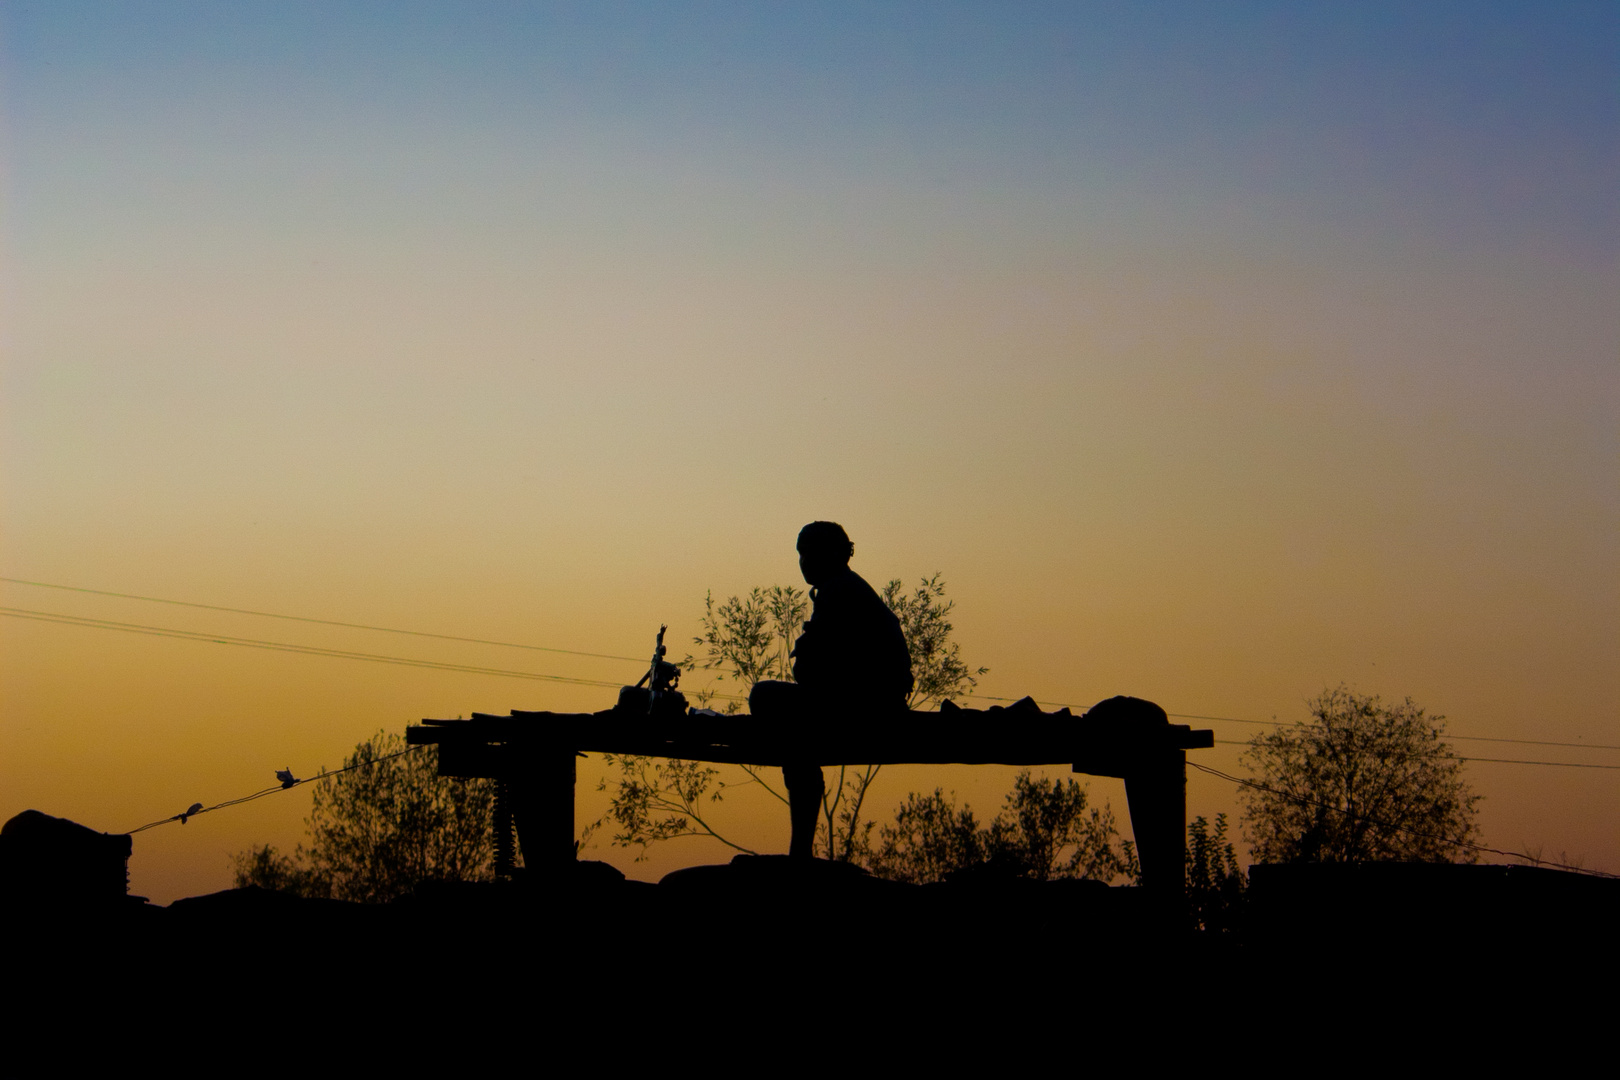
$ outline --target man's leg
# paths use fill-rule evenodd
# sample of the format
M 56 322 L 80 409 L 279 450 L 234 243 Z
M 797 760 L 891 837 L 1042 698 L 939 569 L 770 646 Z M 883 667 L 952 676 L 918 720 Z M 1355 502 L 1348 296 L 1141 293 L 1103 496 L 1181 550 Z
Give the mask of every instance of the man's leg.
M 819 765 L 801 762 L 784 763 L 783 773 L 790 809 L 791 836 L 789 854 L 798 858 L 813 858 L 816 828 L 825 793 L 823 772 Z M 750 694 L 750 714 L 763 720 L 782 725 L 786 746 L 792 746 L 796 738 L 813 719 L 804 689 L 797 684 L 768 680 L 757 683 Z
M 825 793 L 824 774 L 819 766 L 794 763 L 783 765 L 784 782 L 788 792 L 790 807 L 791 833 L 789 855 L 794 858 L 811 859 L 814 855 L 814 840 Z

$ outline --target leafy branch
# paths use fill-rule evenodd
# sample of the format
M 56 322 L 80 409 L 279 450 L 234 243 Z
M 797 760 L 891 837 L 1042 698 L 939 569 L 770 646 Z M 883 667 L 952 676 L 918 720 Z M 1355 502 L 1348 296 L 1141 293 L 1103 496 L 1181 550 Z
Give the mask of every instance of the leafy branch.
M 608 753 L 602 756 L 609 767 L 618 766 L 619 776 L 611 784 L 606 777 L 599 782 L 597 791 L 613 791 L 609 811 L 592 828 L 612 821 L 618 828 L 611 841 L 618 846 L 638 845 L 642 849 L 636 861 L 644 860 L 651 843 L 687 836 L 708 836 L 742 853 L 758 854 L 718 833 L 705 816 L 705 804 L 719 803 L 727 786 L 719 769 L 702 762 Z
M 960 645 L 950 640 L 954 628 L 949 618 L 955 602 L 944 599 L 945 585 L 940 572 L 924 579 L 909 595 L 904 593 L 901 579 L 893 579 L 882 589 L 882 599 L 898 618 L 910 653 L 914 687 L 907 708 L 926 709 L 958 696 L 967 696 L 976 688 L 978 677 L 988 673 L 988 668 L 971 669 L 960 659 Z

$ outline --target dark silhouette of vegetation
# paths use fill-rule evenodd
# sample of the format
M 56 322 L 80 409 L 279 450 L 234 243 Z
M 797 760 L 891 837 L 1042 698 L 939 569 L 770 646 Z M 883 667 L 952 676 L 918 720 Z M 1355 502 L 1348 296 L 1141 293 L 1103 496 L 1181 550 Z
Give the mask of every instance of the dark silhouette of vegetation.
M 700 658 L 689 654 L 680 665 L 687 670 L 714 671 L 718 682 L 734 681 L 743 691 L 725 703 L 722 712 L 739 713 L 749 690 L 758 682 L 767 679 L 792 680 L 791 650 L 809 612 L 809 597 L 805 590 L 792 586 L 774 586 L 769 589 L 754 588 L 745 599 L 734 595 L 716 608 L 712 592 L 705 596 L 705 613 L 700 620 L 701 633 L 693 641 L 705 650 Z M 717 697 L 713 689 L 696 691 L 695 700 L 704 707 Z
M 1442 739 L 1444 717 L 1428 715 L 1409 698 L 1397 705 L 1383 705 L 1378 697 L 1359 696 L 1342 685 L 1309 702 L 1314 721 L 1255 735 L 1243 757 L 1256 782 L 1241 789 L 1245 835 L 1256 862 L 1285 862 L 1477 861 L 1476 851 L 1468 845 L 1478 831 L 1475 821 L 1479 799 L 1462 776 L 1462 763 Z
M 880 591 L 883 600 L 899 619 L 911 658 L 914 688 L 907 702 L 908 709 L 932 709 L 947 700 L 970 695 L 977 686 L 978 677 L 987 673 L 989 668 L 971 669 L 960 657 L 959 645 L 950 640 L 954 628 L 949 618 L 955 602 L 945 600 L 945 584 L 940 573 L 924 579 L 910 594 L 905 592 L 900 579 L 893 579 Z
M 1229 933 L 1241 929 L 1245 907 L 1247 879 L 1239 864 L 1234 846 L 1227 838 L 1228 822 L 1225 813 L 1218 814 L 1212 832 L 1205 816 L 1196 817 L 1187 827 L 1186 870 L 1186 887 L 1188 904 L 1194 924 L 1200 930 L 1218 933 Z
M 330 896 L 330 889 L 314 881 L 310 870 L 303 860 L 305 854 L 301 846 L 292 858 L 287 856 L 270 844 L 253 847 L 232 857 L 234 870 L 233 885 L 237 888 L 254 887 L 301 896 Z
M 408 752 L 400 734 L 377 732 L 344 761 L 345 771 L 315 785 L 307 845 L 300 843 L 290 857 L 265 844 L 234 856 L 236 887 L 252 885 L 307 896 L 380 903 L 406 895 L 429 883 L 493 880 L 494 840 L 491 822 L 495 782 L 487 779 L 453 779 L 436 776 L 437 756 L 434 746 Z
M 645 858 L 652 843 L 684 837 L 708 836 L 744 854 L 758 853 L 732 841 L 715 829 L 708 816 L 708 808 L 722 801 L 727 788 L 756 782 L 785 804 L 787 800 L 752 767 L 742 767 L 751 779 L 739 782 L 728 782 L 719 768 L 705 762 L 608 753 L 601 754 L 608 769 L 618 768 L 618 777 L 599 780 L 597 791 L 612 791 L 609 812 L 590 827 L 594 830 L 604 825 L 612 825 L 611 842 L 620 847 L 640 846 L 637 862 Z
M 936 788 L 930 796 L 911 792 L 891 823 L 878 830 L 878 842 L 864 852 L 862 861 L 878 876 L 918 884 L 933 882 L 960 871 L 980 869 L 997 876 L 1035 880 L 1084 879 L 1111 882 L 1120 877 L 1134 881 L 1141 876 L 1133 842 L 1120 839 L 1110 807 L 1088 807 L 1086 787 L 1073 780 L 1033 779 L 1027 769 L 1019 774 L 994 820 L 982 826 L 966 803 L 958 810 L 953 797 Z
M 641 847 L 643 858 L 650 844 L 683 836 L 708 836 L 740 852 L 755 853 L 714 829 L 709 812 L 730 787 L 755 784 L 786 805 L 789 798 L 773 781 L 775 771 L 741 766 L 747 779 L 727 782 L 724 771 L 702 763 L 619 755 L 604 755 L 619 776 L 601 781 L 599 790 L 612 792 L 609 812 L 597 825 L 612 823 L 614 844 Z M 703 651 L 682 661 L 684 669 L 714 671 L 719 682 L 732 682 L 742 691 L 722 709 L 733 714 L 755 684 L 764 680 L 792 681 L 792 650 L 810 606 L 807 592 L 794 586 L 774 586 L 717 604 L 710 592 L 694 643 Z M 945 600 L 945 583 L 937 572 L 908 593 L 899 579 L 890 580 L 880 595 L 899 619 L 911 659 L 914 688 L 906 706 L 921 710 L 972 692 L 987 668 L 969 669 L 951 638 L 953 601 Z M 882 766 L 840 766 L 836 783 L 828 783 L 815 848 L 820 857 L 843 861 L 861 861 L 869 847 L 873 823 L 862 816 L 866 797 Z M 712 689 L 693 693 L 700 707 L 714 703 L 719 695 Z

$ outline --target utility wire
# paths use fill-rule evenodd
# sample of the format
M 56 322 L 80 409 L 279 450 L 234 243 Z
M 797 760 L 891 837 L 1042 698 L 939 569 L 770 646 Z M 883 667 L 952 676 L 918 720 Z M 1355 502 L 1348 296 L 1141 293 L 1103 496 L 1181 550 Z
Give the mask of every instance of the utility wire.
M 1472 762 L 1503 763 L 1563 767 L 1572 767 L 1615 770 L 1620 770 L 1620 765 L 1520 760 L 1522 759 L 1502 759 L 1475 757 L 1458 757 L 1459 761 Z
M 1620 750 L 1620 744 L 1599 744 L 1477 736 L 1455 735 L 1447 733 L 1446 738 L 1450 740 L 1570 748 L 1589 750 Z M 1263 726 L 1290 727 L 1295 725 L 1285 722 L 1193 714 L 1166 713 L 1170 718 L 1237 723 Z M 968 698 L 999 701 L 1022 700 L 988 695 L 968 694 L 963 696 Z M 1037 700 L 1037 704 L 1070 707 L 1068 703 Z M 1237 745 L 1247 745 L 1226 740 L 1216 740 Z M 1534 763 L 1539 764 L 1568 764 L 1564 763 Z M 1479 758 L 1471 760 L 1500 760 Z M 1590 766 L 1607 768 L 1613 766 Z
M 597 687 L 619 687 L 618 682 L 406 658 L 197 632 L 11 608 L 0 607 L 0 616 L 140 634 L 301 654 L 449 671 L 546 681 Z
M 56 584 L 0 576 L 0 582 L 186 607 L 330 626 L 469 643 L 481 644 L 586 657 L 645 663 L 645 659 L 501 641 L 457 636 L 258 611 Z
M 1000 696 L 977 694 L 965 694 L 961 697 L 970 699 L 1015 702 L 1024 699 Z M 1060 708 L 1071 707 L 1069 703 L 1043 700 L 1034 698 L 1038 704 L 1056 706 Z
M 229 800 L 207 807 L 157 820 L 129 831 L 129 836 L 160 825 L 176 821 L 183 821 L 201 814 L 245 803 L 308 783 L 322 781 L 349 771 L 372 766 L 426 748 L 418 744 L 384 756 L 331 771 L 324 771 L 314 776 L 275 785 L 249 795 Z
M 1596 750 L 1620 750 L 1620 745 L 1608 744 L 1599 744 L 1477 736 L 1455 735 L 1447 733 L 1445 737 L 1451 740 L 1559 747 Z M 1179 718 L 1239 723 L 1255 725 L 1281 727 L 1291 727 L 1296 725 L 1275 720 L 1269 721 L 1225 717 L 1170 713 L 1166 715 Z
M 1535 761 L 1519 759 L 1498 759 L 1452 755 L 1456 760 L 1464 762 L 1481 762 L 1563 767 L 1575 767 L 1614 770 L 1620 770 L 1620 765 L 1606 764 Z M 1238 740 L 1214 739 L 1215 744 L 1248 747 L 1250 743 Z M 1419 756 L 1408 754 L 1407 759 Z

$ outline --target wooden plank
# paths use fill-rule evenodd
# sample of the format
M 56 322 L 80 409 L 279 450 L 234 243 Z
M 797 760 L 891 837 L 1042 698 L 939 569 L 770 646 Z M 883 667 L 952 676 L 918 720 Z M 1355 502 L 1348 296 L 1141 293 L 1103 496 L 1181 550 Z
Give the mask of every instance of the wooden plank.
M 466 778 L 506 778 L 511 772 L 511 758 L 504 744 L 490 744 L 450 742 L 439 744 L 437 772 L 438 776 Z
M 761 730 L 743 735 L 735 729 L 672 734 L 647 725 L 629 725 L 618 731 L 595 723 L 560 723 L 538 730 L 513 723 L 509 717 L 493 717 L 486 721 L 462 721 L 458 726 L 408 727 L 408 743 L 441 745 L 566 743 L 583 752 L 625 754 L 774 767 L 789 759 L 829 766 L 856 764 L 996 764 L 1014 766 L 1072 765 L 1092 774 L 1121 776 L 1129 761 L 1145 753 L 1213 746 L 1213 731 L 1172 730 L 1149 733 L 1072 725 L 1064 730 L 1007 731 L 991 735 L 981 732 L 913 730 L 859 733 L 831 732 L 793 740 L 780 732 Z M 596 720 L 588 714 L 567 720 Z

